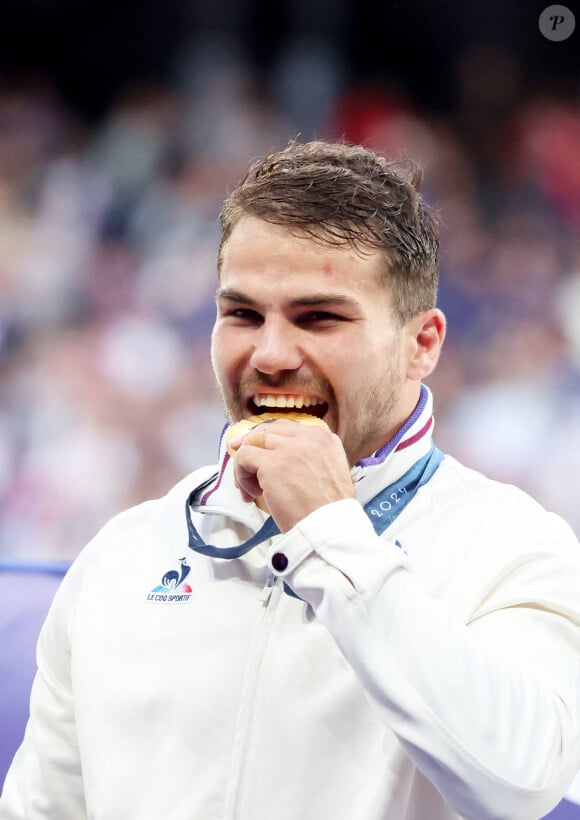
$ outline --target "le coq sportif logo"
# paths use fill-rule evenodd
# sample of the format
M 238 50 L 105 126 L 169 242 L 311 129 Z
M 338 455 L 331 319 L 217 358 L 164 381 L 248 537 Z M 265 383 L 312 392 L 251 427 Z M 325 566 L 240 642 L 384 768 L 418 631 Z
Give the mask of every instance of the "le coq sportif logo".
M 159 584 L 154 587 L 149 593 L 147 597 L 148 601 L 160 603 L 182 603 L 188 601 L 193 591 L 191 586 L 186 580 L 189 575 L 191 568 L 187 562 L 186 557 L 178 558 L 179 564 L 177 569 L 171 569 L 164 573 Z

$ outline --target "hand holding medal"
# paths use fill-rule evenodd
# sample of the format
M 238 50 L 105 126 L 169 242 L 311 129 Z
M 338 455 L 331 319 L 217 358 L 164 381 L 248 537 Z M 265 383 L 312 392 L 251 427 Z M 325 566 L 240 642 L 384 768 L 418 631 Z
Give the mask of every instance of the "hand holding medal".
M 285 532 L 312 511 L 325 504 L 344 498 L 355 497 L 348 462 L 341 441 L 321 418 L 308 414 L 296 412 L 276 412 L 252 416 L 237 423 L 227 430 L 225 440 L 228 451 L 235 460 L 234 470 L 236 483 L 246 501 L 253 501 L 272 515 L 281 532 Z

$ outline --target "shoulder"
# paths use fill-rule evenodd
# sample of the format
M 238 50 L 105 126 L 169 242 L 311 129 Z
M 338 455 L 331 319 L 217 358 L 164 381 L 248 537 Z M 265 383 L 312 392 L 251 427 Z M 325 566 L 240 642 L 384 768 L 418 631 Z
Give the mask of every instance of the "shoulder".
M 550 512 L 521 488 L 492 479 L 462 464 L 451 456 L 446 455 L 439 468 L 435 488 L 449 497 L 449 501 L 476 507 L 487 512 L 502 513 L 509 515 L 510 509 L 514 513 L 524 513 L 529 517 L 550 520 L 552 524 L 560 522 L 567 531 L 572 533 L 571 528 L 558 516 Z
M 139 573 L 141 567 L 145 573 L 152 562 L 156 568 L 156 560 L 164 567 L 166 553 L 173 560 L 174 546 L 187 544 L 187 531 L 185 508 L 190 492 L 217 472 L 215 466 L 205 466 L 186 476 L 160 498 L 149 500 L 129 508 L 110 519 L 78 555 L 60 584 L 43 627 L 39 645 L 41 657 L 61 657 L 61 649 L 71 644 L 73 627 L 78 611 L 84 600 L 92 600 L 90 591 L 99 590 L 111 593 L 116 584 Z
M 554 612 L 566 612 L 571 621 L 580 624 L 580 611 L 577 591 L 580 586 L 580 545 L 571 527 L 559 516 L 547 510 L 520 488 L 494 480 L 465 466 L 450 456 L 445 456 L 438 469 L 409 510 L 405 531 L 399 534 L 410 554 L 414 574 L 437 596 L 445 597 L 467 622 L 487 612 L 506 607 L 535 605 Z
M 575 577 L 580 577 L 580 547 L 577 537 L 567 522 L 558 515 L 547 510 L 526 492 L 516 486 L 499 482 L 463 465 L 451 456 L 446 456 L 432 480 L 432 494 L 426 501 L 442 523 L 442 528 L 457 545 L 473 556 L 478 554 L 488 567 L 549 560 L 571 565 Z
M 110 519 L 86 546 L 81 551 L 68 570 L 57 591 L 44 628 L 44 644 L 49 645 L 50 634 L 69 635 L 76 612 L 88 589 L 98 585 L 107 590 L 115 577 L 131 575 L 138 566 L 146 567 L 157 555 L 162 562 L 164 554 L 176 544 L 187 544 L 187 528 L 185 516 L 185 507 L 191 491 L 215 474 L 216 466 L 209 465 L 200 468 L 183 478 L 162 497 L 145 501 L 127 509 Z
M 109 520 L 84 548 L 73 563 L 64 581 L 78 586 L 82 578 L 90 568 L 98 564 L 114 562 L 118 564 L 139 554 L 141 560 L 145 559 L 148 544 L 173 542 L 176 538 L 183 539 L 185 531 L 185 508 L 190 492 L 213 476 L 217 470 L 216 465 L 206 465 L 189 474 L 172 487 L 164 496 L 142 502 L 121 512 Z

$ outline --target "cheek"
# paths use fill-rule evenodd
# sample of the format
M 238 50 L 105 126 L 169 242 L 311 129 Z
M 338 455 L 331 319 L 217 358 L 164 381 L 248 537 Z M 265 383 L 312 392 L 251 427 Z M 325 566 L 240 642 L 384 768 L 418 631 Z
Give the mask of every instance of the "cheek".
M 227 352 L 229 348 L 224 342 L 223 333 L 218 330 L 214 330 L 211 339 L 211 360 L 214 372 L 221 384 L 226 374 L 228 366 L 228 357 Z
M 210 353 L 211 361 L 214 371 L 217 371 L 218 367 L 219 351 L 219 335 L 215 327 L 212 332 L 210 344 Z
M 222 328 L 218 327 L 214 328 L 211 339 L 211 361 L 216 376 L 221 383 L 234 380 L 238 372 L 243 368 L 246 346 L 243 342 L 243 335 L 234 328 Z
M 375 341 L 367 339 L 350 339 L 341 344 L 334 353 L 333 360 L 333 370 L 338 380 L 348 385 L 349 381 L 356 382 L 366 382 L 372 379 L 384 369 L 385 361 L 387 356 L 392 356 L 392 352 L 387 350 L 379 338 Z
M 390 386 L 395 382 L 399 382 L 403 376 L 403 363 L 401 346 L 396 338 L 383 339 L 378 337 L 374 340 L 367 338 L 363 344 L 345 346 L 340 359 L 340 366 L 335 371 L 337 381 L 348 395 L 357 389 L 363 393 L 381 391 L 386 385 Z

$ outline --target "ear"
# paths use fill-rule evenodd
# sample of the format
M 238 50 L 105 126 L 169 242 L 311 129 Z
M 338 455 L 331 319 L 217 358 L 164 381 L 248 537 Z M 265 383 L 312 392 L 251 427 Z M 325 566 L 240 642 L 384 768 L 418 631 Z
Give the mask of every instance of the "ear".
M 446 320 L 443 312 L 435 307 L 419 314 L 411 319 L 406 326 L 410 347 L 410 353 L 407 370 L 407 378 L 414 381 L 421 381 L 431 374 L 437 364 L 446 333 Z

